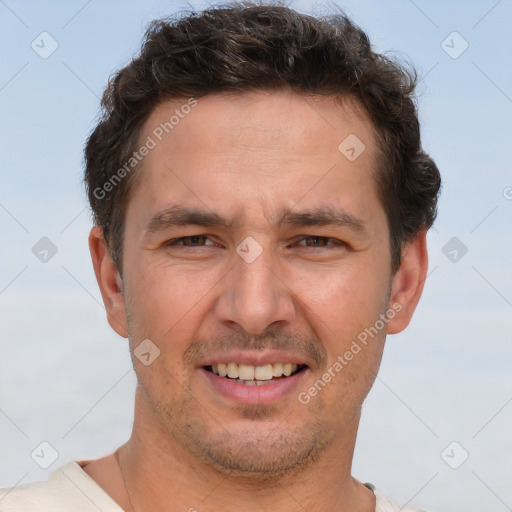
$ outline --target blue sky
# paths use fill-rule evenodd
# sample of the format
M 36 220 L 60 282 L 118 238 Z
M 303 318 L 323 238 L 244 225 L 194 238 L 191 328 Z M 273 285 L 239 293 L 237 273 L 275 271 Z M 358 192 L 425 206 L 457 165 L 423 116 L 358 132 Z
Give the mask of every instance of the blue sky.
M 365 405 L 354 461 L 354 476 L 373 483 L 397 500 L 433 510 L 474 512 L 484 510 L 505 511 L 512 508 L 510 423 L 512 419 L 512 198 L 511 146 L 512 124 L 512 4 L 506 0 L 450 2 L 410 0 L 379 2 L 375 0 L 338 3 L 369 35 L 376 48 L 410 60 L 421 74 L 419 103 L 424 145 L 436 160 L 444 179 L 436 228 L 429 233 L 430 275 L 414 320 L 404 333 L 389 337 L 380 375 Z M 126 64 L 138 49 L 145 26 L 154 18 L 181 10 L 187 4 L 175 1 L 59 1 L 4 1 L 0 2 L 0 104 L 1 134 L 0 222 L 2 237 L 0 284 L 0 323 L 3 356 L 0 360 L 0 487 L 42 479 L 67 460 L 99 457 L 116 449 L 130 434 L 135 381 L 126 342 L 113 333 L 106 322 L 87 250 L 87 236 L 91 223 L 81 182 L 83 144 L 95 121 L 101 94 L 112 71 Z M 46 470 L 39 468 L 29 455 L 44 440 L 57 449 L 58 459 Z M 43 32 L 48 32 L 59 47 L 45 60 L 30 45 Z M 37 259 L 31 249 L 43 237 L 49 237 L 58 252 L 45 264 Z M 446 245 L 455 236 L 468 250 L 457 262 L 449 261 Z M 295 0 L 292 5 L 302 11 L 324 12 L 328 3 Z M 448 453 L 461 458 L 460 446 L 470 457 L 454 470 L 440 454 L 449 446 Z M 191 1 L 191 6 L 202 7 L 208 3 Z

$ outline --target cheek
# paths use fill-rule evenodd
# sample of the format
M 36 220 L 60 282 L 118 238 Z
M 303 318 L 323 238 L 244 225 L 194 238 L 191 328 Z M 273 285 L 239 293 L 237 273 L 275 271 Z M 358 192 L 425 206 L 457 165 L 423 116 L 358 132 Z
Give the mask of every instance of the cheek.
M 176 352 L 185 350 L 205 313 L 204 309 L 211 300 L 211 295 L 215 289 L 215 283 L 219 280 L 218 272 L 200 274 L 190 266 L 189 268 L 152 264 L 148 262 L 140 262 L 136 268 L 143 269 L 130 279 L 127 288 L 129 295 L 130 338 L 148 338 L 153 340 L 159 345 L 164 345 L 166 351 Z
M 366 328 L 373 324 L 386 307 L 387 299 L 388 281 L 378 272 L 376 267 L 371 265 L 339 265 L 335 268 L 323 269 L 312 272 L 301 272 L 294 289 L 296 295 L 303 303 L 305 307 L 304 311 L 319 329 L 319 334 L 323 332 L 322 340 L 336 339 L 340 343 L 349 341 L 346 337 L 355 336 Z
M 126 289 L 129 300 L 127 305 L 129 337 L 132 356 L 138 379 L 146 390 L 153 390 L 152 395 L 157 398 L 160 394 L 157 390 L 169 390 L 183 385 L 184 379 L 183 355 L 188 347 L 196 329 L 193 313 L 197 314 L 198 297 L 202 296 L 192 282 L 184 281 L 180 273 L 173 273 L 171 269 L 156 269 L 148 265 L 139 267 L 145 269 L 130 280 Z M 159 350 L 157 357 L 148 365 L 137 358 L 137 348 L 143 340 L 150 340 Z

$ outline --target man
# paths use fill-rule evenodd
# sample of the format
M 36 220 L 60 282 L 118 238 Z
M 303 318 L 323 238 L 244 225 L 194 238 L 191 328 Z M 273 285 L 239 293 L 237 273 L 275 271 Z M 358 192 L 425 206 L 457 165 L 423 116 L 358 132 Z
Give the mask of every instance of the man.
M 413 99 L 414 75 L 372 50 L 365 34 L 342 15 L 320 21 L 286 7 L 243 3 L 152 24 L 139 56 L 114 76 L 103 97 L 104 115 L 87 142 L 85 178 L 95 221 L 89 240 L 95 272 L 112 328 L 128 340 L 138 381 L 132 437 L 113 453 L 97 460 L 72 461 L 52 474 L 50 480 L 3 491 L 1 511 L 262 511 L 409 511 L 351 476 L 351 465 L 362 403 L 374 382 L 387 336 L 405 329 L 420 298 L 427 271 L 426 232 L 434 220 L 440 180 L 436 165 L 421 149 L 419 126 Z

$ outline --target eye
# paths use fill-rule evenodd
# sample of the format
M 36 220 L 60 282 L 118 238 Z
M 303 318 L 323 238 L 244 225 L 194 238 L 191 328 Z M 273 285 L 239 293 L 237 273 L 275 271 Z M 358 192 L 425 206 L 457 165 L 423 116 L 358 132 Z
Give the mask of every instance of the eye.
M 165 245 L 167 246 L 192 248 L 201 247 L 209 247 L 217 245 L 206 235 L 189 235 L 168 241 Z M 305 236 L 294 245 L 305 247 L 320 248 L 331 248 L 336 246 L 341 247 L 346 247 L 345 243 L 339 240 L 333 238 L 320 236 Z
M 334 246 L 338 246 L 342 247 L 347 245 L 345 243 L 339 240 L 327 237 L 317 236 L 307 236 L 300 240 L 297 245 L 305 246 L 307 247 L 328 248 L 329 241 L 332 241 Z M 303 245 L 302 242 L 307 242 Z
M 187 236 L 176 239 L 171 240 L 165 244 L 168 246 L 172 246 L 193 247 L 201 247 L 206 245 L 210 246 L 215 244 L 205 235 L 190 235 L 192 236 Z M 208 241 L 208 240 L 212 243 L 208 244 L 203 243 Z

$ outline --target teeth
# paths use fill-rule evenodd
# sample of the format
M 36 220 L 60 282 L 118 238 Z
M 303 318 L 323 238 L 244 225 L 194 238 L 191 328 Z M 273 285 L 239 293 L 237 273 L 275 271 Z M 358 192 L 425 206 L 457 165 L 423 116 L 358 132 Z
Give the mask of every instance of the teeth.
M 263 384 L 275 377 L 289 376 L 297 371 L 299 365 L 290 363 L 279 363 L 257 366 L 233 363 L 220 363 L 210 366 L 213 373 L 222 377 L 228 377 L 232 379 L 237 379 L 237 382 L 242 382 L 249 385 Z
M 240 379 L 249 381 L 250 380 L 254 380 L 255 372 L 255 367 L 250 365 L 240 364 L 238 366 L 238 376 Z
M 234 379 L 235 382 L 250 386 L 259 385 L 257 386 L 263 385 L 270 384 L 270 381 L 247 380 L 238 379 Z
M 289 363 L 283 365 L 283 372 L 285 376 L 290 376 L 293 370 L 293 365 Z
M 283 373 L 283 364 L 279 363 L 277 363 L 273 365 L 273 376 L 278 377 L 280 377 Z
M 237 378 L 239 377 L 238 370 L 238 365 L 234 363 L 228 363 L 227 367 L 228 373 L 228 377 L 233 378 Z
M 254 374 L 256 380 L 260 380 L 263 381 L 267 380 L 271 380 L 273 376 L 273 368 L 271 364 L 267 364 L 269 365 L 259 366 L 255 367 Z

